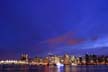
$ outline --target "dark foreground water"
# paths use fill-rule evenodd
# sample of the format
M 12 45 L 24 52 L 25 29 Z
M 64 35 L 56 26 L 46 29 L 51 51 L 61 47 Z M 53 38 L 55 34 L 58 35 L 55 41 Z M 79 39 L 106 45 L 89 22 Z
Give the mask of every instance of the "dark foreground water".
M 33 65 L 35 66 L 31 65 L 27 66 L 29 65 L 0 65 L 0 72 L 108 72 L 108 65 L 97 65 L 83 66 L 85 65 L 81 66 L 61 66 L 63 67 L 55 66 L 39 66 Z

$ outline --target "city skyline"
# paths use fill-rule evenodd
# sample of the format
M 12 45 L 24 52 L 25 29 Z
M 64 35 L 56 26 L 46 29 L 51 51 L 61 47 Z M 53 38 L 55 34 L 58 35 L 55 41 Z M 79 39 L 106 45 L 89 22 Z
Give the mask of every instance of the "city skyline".
M 45 56 L 50 52 L 54 54 L 61 55 L 67 53 L 75 55 L 82 55 L 88 53 L 90 53 L 102 55 L 108 55 L 108 9 L 107 0 L 102 1 L 100 0 L 85 0 L 87 1 L 81 0 L 67 0 L 69 1 L 63 0 L 56 0 L 50 1 L 52 0 L 43 1 L 39 0 L 33 1 L 21 0 L 15 1 L 17 0 L 5 1 L 1 0 L 3 1 L 0 1 L 0 28 L 0 59 L 15 58 L 19 58 L 20 55 L 26 53 L 30 55 L 31 57 L 38 56 Z
M 53 53 L 49 53 L 48 55 L 42 58 L 42 57 L 37 56 L 32 58 L 27 54 L 22 54 L 19 59 L 10 59 L 2 60 L 4 59 L 0 60 L 0 65 L 12 65 L 10 64 L 17 65 L 34 65 L 41 66 L 41 65 L 45 66 L 43 65 L 48 66 L 55 66 L 59 67 L 67 65 L 70 66 L 76 66 L 80 65 L 78 66 L 83 65 L 107 65 L 108 63 L 108 56 L 104 55 L 100 55 L 90 54 L 86 54 L 83 56 L 77 56 L 66 54 L 65 54 L 61 56 L 52 54 Z

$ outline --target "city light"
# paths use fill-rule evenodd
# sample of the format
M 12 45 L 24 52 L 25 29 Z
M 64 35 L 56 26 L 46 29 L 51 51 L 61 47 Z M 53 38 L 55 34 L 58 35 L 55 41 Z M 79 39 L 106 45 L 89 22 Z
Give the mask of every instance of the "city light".
M 108 56 L 106 56 L 102 55 L 102 56 L 87 54 L 84 56 L 79 56 L 81 57 L 75 56 L 73 56 L 66 54 L 63 56 L 52 55 L 54 54 L 50 55 L 49 55 L 43 58 L 39 57 L 34 57 L 36 58 L 29 59 L 29 56 L 27 55 L 21 55 L 21 56 L 20 60 L 2 60 L 1 59 L 0 64 L 22 64 L 37 65 L 56 65 L 57 67 L 61 67 L 65 65 L 70 65 L 74 66 L 81 65 L 89 65 L 104 64 L 108 64 Z

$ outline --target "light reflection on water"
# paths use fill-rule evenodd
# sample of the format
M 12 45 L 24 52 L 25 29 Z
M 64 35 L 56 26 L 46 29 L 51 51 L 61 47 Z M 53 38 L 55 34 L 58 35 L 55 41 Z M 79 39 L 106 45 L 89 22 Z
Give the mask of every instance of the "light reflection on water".
M 0 68 L 0 72 L 108 72 L 108 65 L 97 65 L 83 66 L 85 65 L 81 66 L 70 66 L 68 65 L 59 67 L 57 66 L 34 66 L 20 65 L 1 65 Z

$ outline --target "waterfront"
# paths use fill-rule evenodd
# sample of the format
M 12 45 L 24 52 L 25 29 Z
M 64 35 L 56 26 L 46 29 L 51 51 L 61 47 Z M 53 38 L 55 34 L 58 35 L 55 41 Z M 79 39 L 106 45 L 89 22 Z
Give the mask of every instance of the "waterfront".
M 17 65 L 13 64 L 11 65 L 0 65 L 0 72 L 107 72 L 108 70 L 108 65 L 85 65 L 71 66 L 68 65 L 64 66 L 48 66 L 38 65 L 40 66 L 34 65 Z

